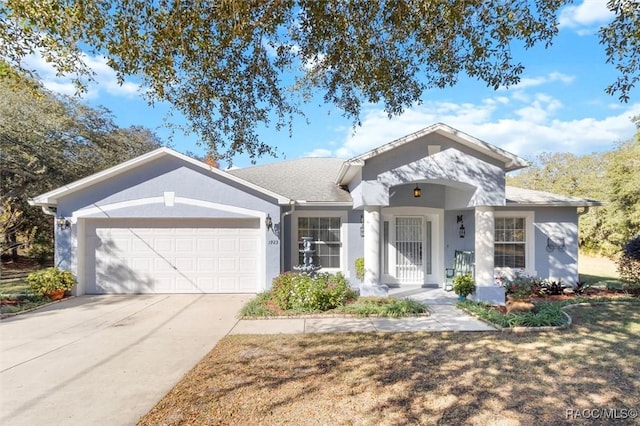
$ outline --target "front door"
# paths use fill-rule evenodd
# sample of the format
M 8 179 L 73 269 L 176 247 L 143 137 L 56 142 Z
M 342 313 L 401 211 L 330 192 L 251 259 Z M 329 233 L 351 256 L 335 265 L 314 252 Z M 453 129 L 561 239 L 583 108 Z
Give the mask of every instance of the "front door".
M 394 236 L 395 242 L 394 247 L 395 255 L 393 260 L 395 272 L 395 280 L 401 284 L 424 284 L 433 280 L 433 263 L 432 244 L 433 240 L 432 236 L 433 230 L 432 222 L 429 217 L 421 216 L 397 216 L 395 219 Z

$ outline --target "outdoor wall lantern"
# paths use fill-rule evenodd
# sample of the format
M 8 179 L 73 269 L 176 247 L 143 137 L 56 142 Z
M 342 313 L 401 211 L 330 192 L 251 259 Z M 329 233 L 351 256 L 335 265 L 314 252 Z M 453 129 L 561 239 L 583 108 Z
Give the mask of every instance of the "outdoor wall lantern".
M 58 217 L 56 223 L 57 221 L 57 225 L 60 230 L 67 230 L 70 228 L 71 224 L 71 222 L 67 219 L 63 217 Z
M 267 230 L 271 230 L 273 227 L 273 222 L 271 217 L 268 213 L 265 219 L 265 223 Z
M 360 229 L 360 233 L 361 237 L 364 237 L 364 217 L 365 216 L 361 215 L 360 220 L 360 225 L 361 223 Z
M 413 190 L 413 195 L 416 199 L 417 198 L 421 197 L 421 189 L 416 183 L 416 187 Z
M 462 215 L 458 215 L 457 218 L 457 223 L 460 223 L 459 232 L 459 236 L 460 238 L 464 238 L 465 236 L 465 228 L 463 222 L 463 217 Z

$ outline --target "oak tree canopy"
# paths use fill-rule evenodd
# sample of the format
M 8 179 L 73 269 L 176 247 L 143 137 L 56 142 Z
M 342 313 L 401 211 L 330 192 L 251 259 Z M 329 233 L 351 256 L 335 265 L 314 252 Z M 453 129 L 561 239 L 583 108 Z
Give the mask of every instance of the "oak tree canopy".
M 464 73 L 494 88 L 516 84 L 523 70 L 522 62 L 512 54 L 515 46 L 528 48 L 538 44 L 549 45 L 557 33 L 559 9 L 572 1 L 566 0 L 381 0 L 374 1 L 302 0 L 5 0 L 0 3 L 0 57 L 15 67 L 24 67 L 24 57 L 38 51 L 62 74 L 73 75 L 80 88 L 92 77 L 82 52 L 104 55 L 121 80 L 131 75 L 141 80 L 149 102 L 166 101 L 183 114 L 217 158 L 229 158 L 244 152 L 252 158 L 275 151 L 259 139 L 258 130 L 271 124 L 280 129 L 291 125 L 293 115 L 301 114 L 301 103 L 317 92 L 357 124 L 363 103 L 382 103 L 390 117 L 419 101 L 425 89 L 453 86 Z M 640 77 L 640 0 L 608 0 L 608 8 L 616 13 L 613 20 L 599 31 L 608 61 L 615 65 L 620 75 L 606 90 L 625 101 Z

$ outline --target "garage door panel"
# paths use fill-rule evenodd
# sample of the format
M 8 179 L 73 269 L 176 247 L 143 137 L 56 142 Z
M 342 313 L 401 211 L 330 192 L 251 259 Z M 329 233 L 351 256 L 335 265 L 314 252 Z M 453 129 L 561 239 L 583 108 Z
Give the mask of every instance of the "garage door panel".
M 196 241 L 196 245 L 197 251 L 217 251 L 217 241 L 213 239 L 210 238 L 210 236 L 202 236 Z
M 89 220 L 87 226 L 87 239 L 85 263 L 87 293 L 205 293 L 228 292 L 257 292 L 259 282 L 258 267 L 260 232 L 258 220 L 199 220 L 195 221 L 155 220 L 140 221 L 120 220 Z M 149 227 L 149 222 L 153 224 L 158 227 Z
M 238 281 L 236 277 L 220 277 L 218 280 L 219 284 L 219 288 L 221 292 L 230 292 L 235 290 L 232 290 L 238 288 Z
M 237 258 L 224 257 L 220 257 L 218 261 L 218 272 L 221 273 L 238 271 L 238 263 L 239 263 Z
M 196 251 L 195 249 L 195 245 L 197 241 L 192 238 L 193 239 L 176 238 L 175 242 L 175 246 L 176 252 L 192 252 Z
M 208 259 L 198 258 L 197 261 L 197 268 L 198 272 L 207 273 L 213 273 L 215 270 L 215 261 L 212 259 Z

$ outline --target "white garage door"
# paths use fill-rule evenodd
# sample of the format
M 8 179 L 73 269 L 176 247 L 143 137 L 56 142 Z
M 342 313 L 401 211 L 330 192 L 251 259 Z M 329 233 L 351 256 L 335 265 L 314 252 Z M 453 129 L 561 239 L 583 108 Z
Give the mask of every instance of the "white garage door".
M 86 293 L 91 294 L 118 293 L 252 293 L 259 289 L 259 258 L 260 252 L 259 219 L 173 220 L 138 219 L 134 220 L 89 220 L 86 227 L 86 257 L 85 261 Z

